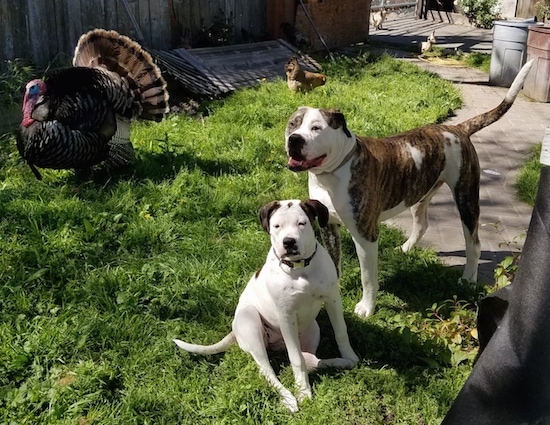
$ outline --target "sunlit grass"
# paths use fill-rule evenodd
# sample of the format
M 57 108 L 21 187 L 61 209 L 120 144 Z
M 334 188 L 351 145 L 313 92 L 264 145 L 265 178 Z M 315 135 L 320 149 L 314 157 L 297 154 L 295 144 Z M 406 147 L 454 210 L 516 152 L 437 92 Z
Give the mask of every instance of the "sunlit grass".
M 349 235 L 344 233 L 342 296 L 353 347 L 362 359 L 357 368 L 346 372 L 327 371 L 311 374 L 314 396 L 296 415 L 289 415 L 258 371 L 252 359 L 235 346 L 223 355 L 202 358 L 178 351 L 170 340 L 176 336 L 200 343 L 214 343 L 228 332 L 239 295 L 251 274 L 261 266 L 270 242 L 255 216 L 262 205 L 274 199 L 307 198 L 307 175 L 291 173 L 286 167 L 283 133 L 287 118 L 299 106 L 336 107 L 346 114 L 349 128 L 361 135 L 380 136 L 443 120 L 462 103 L 452 85 L 407 63 L 365 55 L 325 64 L 328 84 L 305 95 L 291 93 L 282 80 L 238 92 L 225 99 L 204 103 L 202 117 L 169 116 L 162 124 L 139 123 L 132 133 L 138 161 L 130 175 L 99 181 L 78 181 L 71 171 L 42 170 L 45 180 L 38 182 L 19 157 L 12 134 L 1 137 L 0 164 L 0 413 L 1 423 L 34 424 L 323 424 L 439 423 L 469 372 L 476 341 L 466 338 L 459 344 L 449 342 L 450 337 L 428 313 L 435 302 L 445 318 L 453 317 L 453 296 L 469 301 L 477 299 L 477 289 L 456 285 L 459 272 L 441 265 L 432 251 L 416 250 L 407 255 L 393 248 L 405 240 L 399 231 L 384 228 L 381 238 L 380 276 L 382 287 L 375 316 L 364 321 L 351 313 L 360 296 L 359 267 Z M 319 316 L 322 330 L 321 355 L 334 355 L 337 351 L 325 312 Z M 272 357 L 284 383 L 292 389 L 292 373 L 284 354 Z M 464 351 L 465 361 L 456 362 L 451 354 Z M 473 308 L 467 312 L 473 322 Z

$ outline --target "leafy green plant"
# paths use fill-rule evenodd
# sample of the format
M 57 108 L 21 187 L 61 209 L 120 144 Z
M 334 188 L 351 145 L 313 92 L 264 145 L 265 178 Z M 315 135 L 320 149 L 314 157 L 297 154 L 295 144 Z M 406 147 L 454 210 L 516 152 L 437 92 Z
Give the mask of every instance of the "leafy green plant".
M 538 189 L 541 169 L 540 156 L 542 147 L 542 143 L 539 143 L 534 146 L 528 159 L 521 169 L 516 181 L 516 186 L 520 199 L 530 205 L 534 205 Z
M 31 77 L 34 69 L 24 61 L 20 59 L 11 60 L 5 61 L 5 66 L 6 70 L 0 73 L 0 107 L 8 107 L 21 104 L 23 97 L 23 92 L 25 85 Z
M 511 241 L 504 237 L 503 233 L 498 223 L 492 223 L 492 225 L 503 240 L 499 245 L 499 247 L 506 247 L 510 254 L 503 259 L 497 266 L 494 271 L 495 284 L 492 289 L 494 291 L 502 288 L 511 283 L 516 273 L 521 255 L 520 240 L 525 238 L 526 234 L 522 234 L 515 237 Z
M 501 15 L 501 6 L 499 0 L 458 0 L 458 4 L 463 13 L 467 16 L 470 22 L 476 26 L 482 28 L 492 28 L 494 21 L 500 19 Z
M 451 365 L 456 366 L 465 361 L 471 362 L 477 354 L 476 310 L 469 302 L 458 300 L 455 295 L 452 299 L 447 299 L 440 303 L 434 303 L 426 310 L 427 314 L 416 312 L 403 315 L 397 315 L 389 320 L 396 326 L 394 332 L 397 332 L 406 344 L 416 344 L 422 346 L 424 355 L 417 357 L 431 367 L 438 367 L 442 365 Z M 430 357 L 424 354 L 430 352 Z
M 542 21 L 546 22 L 550 17 L 550 1 L 548 0 L 538 0 L 535 4 L 535 10 L 537 14 L 537 18 L 541 21 Z

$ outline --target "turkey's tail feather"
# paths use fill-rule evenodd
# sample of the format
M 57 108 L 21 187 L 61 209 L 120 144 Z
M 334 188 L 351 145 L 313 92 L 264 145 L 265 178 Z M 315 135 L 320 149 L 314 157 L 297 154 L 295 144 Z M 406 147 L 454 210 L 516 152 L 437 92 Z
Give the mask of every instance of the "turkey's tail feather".
M 160 121 L 168 110 L 168 94 L 165 82 L 158 67 L 154 63 L 152 57 L 139 44 L 128 37 L 120 34 L 113 30 L 95 29 L 81 36 L 76 47 L 72 65 L 82 67 L 101 68 L 116 73 L 127 80 L 134 93 L 135 101 L 139 104 L 138 111 L 139 117 L 150 120 Z

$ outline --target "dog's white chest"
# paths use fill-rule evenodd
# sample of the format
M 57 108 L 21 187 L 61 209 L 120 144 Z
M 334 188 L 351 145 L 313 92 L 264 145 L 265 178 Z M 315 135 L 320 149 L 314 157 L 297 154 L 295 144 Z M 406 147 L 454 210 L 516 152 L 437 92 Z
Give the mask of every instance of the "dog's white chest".
M 321 174 L 317 175 L 310 172 L 308 182 L 310 198 L 319 200 L 328 208 L 331 219 L 331 221 L 346 225 L 353 219 L 353 215 L 348 188 L 351 175 L 350 166 L 346 164 L 345 166 L 333 173 Z

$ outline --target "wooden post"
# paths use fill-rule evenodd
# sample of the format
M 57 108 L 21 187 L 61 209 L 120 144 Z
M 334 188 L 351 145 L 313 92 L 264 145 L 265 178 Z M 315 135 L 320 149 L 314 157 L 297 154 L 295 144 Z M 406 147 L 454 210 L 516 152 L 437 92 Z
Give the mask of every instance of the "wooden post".
M 280 25 L 285 21 L 295 26 L 296 8 L 296 0 L 268 0 L 267 5 L 267 26 L 268 35 L 273 39 L 283 38 L 284 35 Z

